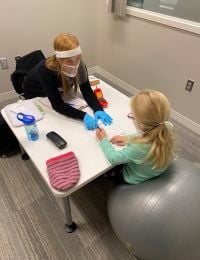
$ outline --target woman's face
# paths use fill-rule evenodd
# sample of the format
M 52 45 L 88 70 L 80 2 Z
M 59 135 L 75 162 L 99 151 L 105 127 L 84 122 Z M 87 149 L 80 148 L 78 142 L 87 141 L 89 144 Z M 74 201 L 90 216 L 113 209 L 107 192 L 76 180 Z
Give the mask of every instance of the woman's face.
M 63 74 L 69 77 L 75 77 L 77 74 L 78 68 L 80 63 L 81 55 L 79 55 L 72 57 L 68 58 L 64 58 L 60 59 L 61 66 L 61 70 Z
M 78 55 L 73 57 L 67 58 L 60 58 L 61 65 L 62 64 L 70 66 L 75 66 L 79 65 L 81 57 L 81 55 Z

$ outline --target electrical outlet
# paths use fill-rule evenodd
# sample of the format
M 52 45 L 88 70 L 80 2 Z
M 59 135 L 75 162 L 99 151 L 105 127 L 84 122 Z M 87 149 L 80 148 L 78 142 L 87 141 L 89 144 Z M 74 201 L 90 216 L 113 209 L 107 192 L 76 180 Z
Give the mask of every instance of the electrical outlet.
M 185 90 L 190 91 L 191 93 L 194 83 L 194 81 L 192 80 L 188 80 L 186 84 Z
M 0 58 L 0 62 L 2 70 L 3 69 L 8 69 L 9 67 L 8 68 L 8 63 L 6 58 Z

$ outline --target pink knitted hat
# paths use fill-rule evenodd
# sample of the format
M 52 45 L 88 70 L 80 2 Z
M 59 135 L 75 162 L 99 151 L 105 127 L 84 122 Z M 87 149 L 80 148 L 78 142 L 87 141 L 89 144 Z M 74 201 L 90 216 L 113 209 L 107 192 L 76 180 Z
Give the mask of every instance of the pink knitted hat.
M 72 151 L 49 159 L 46 161 L 47 169 L 51 186 L 57 190 L 62 191 L 63 191 L 72 187 L 79 181 L 80 177 L 80 173 L 78 161 L 76 156 Z

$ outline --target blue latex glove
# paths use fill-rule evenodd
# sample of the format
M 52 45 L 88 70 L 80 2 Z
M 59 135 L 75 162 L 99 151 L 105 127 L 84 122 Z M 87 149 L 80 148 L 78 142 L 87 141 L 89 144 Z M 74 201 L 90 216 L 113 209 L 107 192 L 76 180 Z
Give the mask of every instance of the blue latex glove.
M 86 113 L 83 119 L 85 125 L 88 130 L 93 130 L 97 128 L 98 127 L 97 120 L 97 119 L 93 117 Z
M 99 118 L 103 123 L 104 125 L 108 125 L 112 124 L 112 120 L 114 120 L 104 111 L 96 111 L 94 115 L 96 116 L 94 117 L 98 120 Z

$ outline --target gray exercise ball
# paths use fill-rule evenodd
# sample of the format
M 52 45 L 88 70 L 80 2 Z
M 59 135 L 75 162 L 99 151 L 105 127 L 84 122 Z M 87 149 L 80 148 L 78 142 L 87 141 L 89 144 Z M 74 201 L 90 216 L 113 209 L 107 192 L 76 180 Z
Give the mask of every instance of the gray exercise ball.
M 200 259 L 200 169 L 191 162 L 183 159 L 175 160 L 165 173 L 158 177 L 143 183 L 136 185 L 121 185 L 115 188 L 111 193 L 108 202 L 108 212 L 110 221 L 114 231 L 121 240 L 132 247 L 136 257 L 143 260 L 195 260 Z

